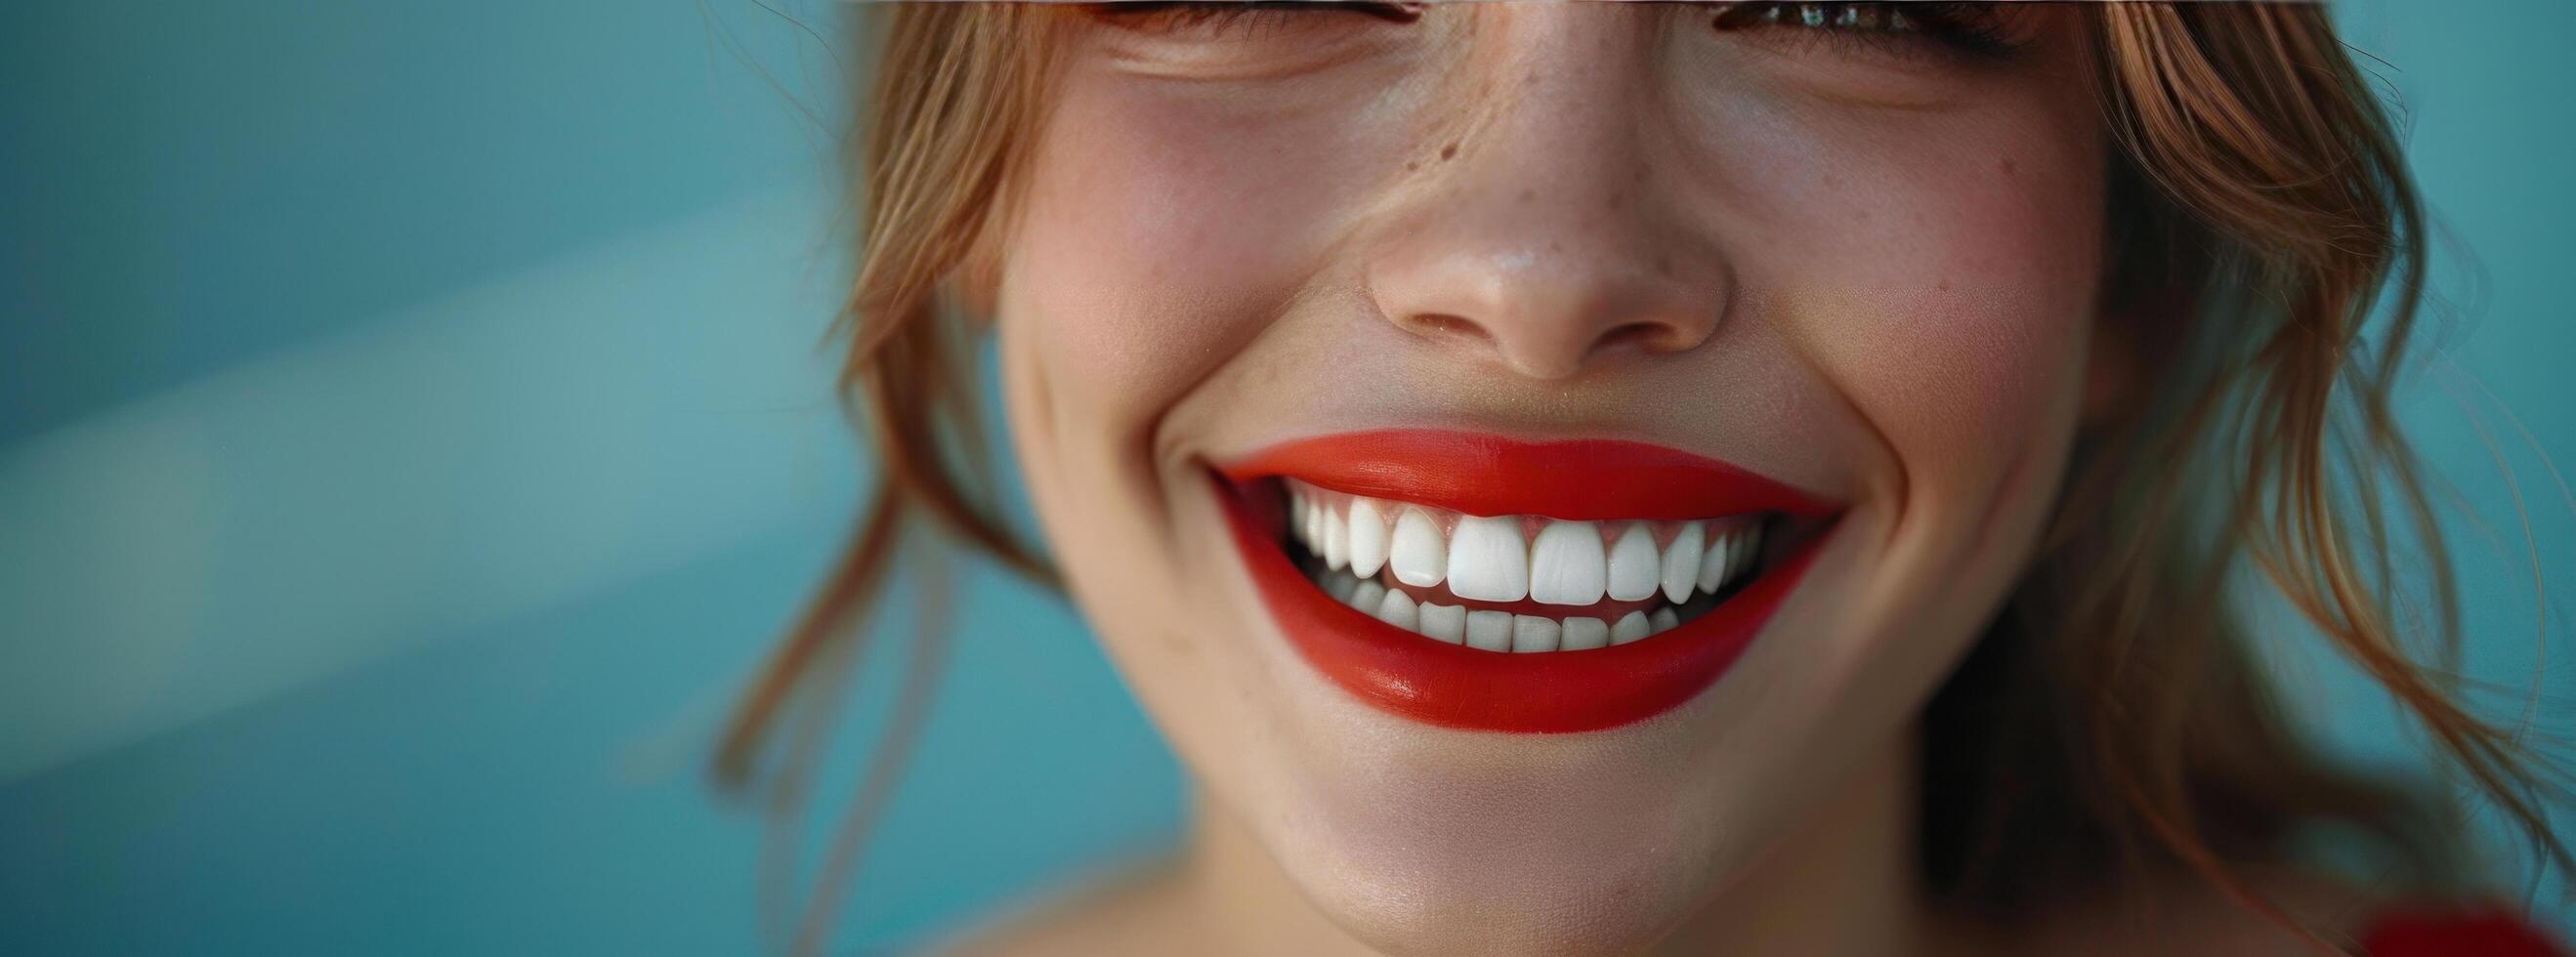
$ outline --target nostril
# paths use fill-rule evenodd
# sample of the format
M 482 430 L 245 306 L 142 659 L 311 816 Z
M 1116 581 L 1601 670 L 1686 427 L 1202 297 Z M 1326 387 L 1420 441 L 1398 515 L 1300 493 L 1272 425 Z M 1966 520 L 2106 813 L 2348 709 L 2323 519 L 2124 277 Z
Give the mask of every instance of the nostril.
M 1473 339 L 1489 339 L 1490 335 L 1482 326 L 1462 316 L 1436 313 L 1423 313 L 1407 317 L 1407 323 L 1419 334 L 1432 337 L 1455 337 Z
M 1595 338 L 1585 352 L 1588 357 L 1628 351 L 1638 354 L 1654 354 L 1684 352 L 1694 348 L 1707 338 L 1709 330 L 1694 324 L 1663 321 L 1638 321 L 1613 327 Z
M 1669 325 L 1653 322 L 1634 322 L 1615 327 L 1602 335 L 1595 341 L 1595 350 L 1623 345 L 1634 345 L 1648 351 L 1666 351 L 1674 347 L 1679 339 L 1678 330 Z

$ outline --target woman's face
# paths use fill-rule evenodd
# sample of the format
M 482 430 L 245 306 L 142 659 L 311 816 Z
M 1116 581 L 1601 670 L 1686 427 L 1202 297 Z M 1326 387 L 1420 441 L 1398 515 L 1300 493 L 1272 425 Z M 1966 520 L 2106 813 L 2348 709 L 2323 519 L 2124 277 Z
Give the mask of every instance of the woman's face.
M 1381 947 L 1627 948 L 1653 940 L 1781 854 L 1828 853 L 1812 833 L 1862 790 L 1904 790 L 1912 720 L 2022 572 L 2062 474 L 2085 386 L 2101 274 L 2106 154 L 2076 13 L 2054 5 L 1578 4 L 1214 11 L 1151 5 L 1075 18 L 996 291 L 1009 417 L 1032 496 L 1076 602 L 1211 800 L 1341 926 Z

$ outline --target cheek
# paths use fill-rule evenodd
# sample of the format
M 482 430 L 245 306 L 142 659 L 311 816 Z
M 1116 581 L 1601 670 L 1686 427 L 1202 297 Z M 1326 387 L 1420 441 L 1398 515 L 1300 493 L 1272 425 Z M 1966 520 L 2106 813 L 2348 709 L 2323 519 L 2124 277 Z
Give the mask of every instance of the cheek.
M 2079 134 L 1996 128 L 1975 134 L 1912 138 L 1903 153 L 1849 148 L 1822 172 L 1779 192 L 1794 199 L 1795 215 L 1777 217 L 1776 242 L 1759 267 L 1775 272 L 1770 293 L 1752 305 L 1775 315 L 1815 365 L 1878 433 L 1908 494 L 1992 491 L 2034 455 L 2053 453 L 2079 401 L 2100 268 L 2100 155 Z
M 1995 249 L 1987 270 L 1963 262 L 1947 284 L 1918 295 L 1908 310 L 1888 314 L 1911 317 L 1852 347 L 1847 356 L 1858 374 L 1876 383 L 1861 394 L 1904 463 L 1908 480 L 1926 492 L 2007 494 L 2023 469 L 2038 459 L 2054 459 L 2069 436 L 2081 391 L 2082 359 L 2089 344 L 2096 273 L 2091 260 L 2093 229 L 2063 235 L 2049 228 L 2025 228 L 2021 234 L 2041 245 Z M 2083 255 L 2068 262 L 2065 250 L 2080 250 Z
M 1963 274 L 1943 290 L 1882 293 L 1876 302 L 1853 301 L 1860 296 L 1822 297 L 1812 309 L 1833 316 L 1870 316 L 1865 320 L 1816 322 L 1822 328 L 1812 339 L 1818 363 L 1889 447 L 1909 494 L 1958 494 L 1994 486 L 2034 453 L 2054 444 L 2077 402 L 2089 321 L 2083 296 L 2049 296 L 2025 287 L 1990 285 Z
M 1185 93 L 1076 72 L 1068 76 L 1037 154 L 1028 199 L 1005 265 L 1003 322 L 1005 335 L 1023 336 L 1048 375 L 1059 423 L 1077 418 L 1114 429 L 1142 429 L 1263 331 L 1309 281 L 1382 161 L 1368 125 L 1340 112 L 1248 119 Z

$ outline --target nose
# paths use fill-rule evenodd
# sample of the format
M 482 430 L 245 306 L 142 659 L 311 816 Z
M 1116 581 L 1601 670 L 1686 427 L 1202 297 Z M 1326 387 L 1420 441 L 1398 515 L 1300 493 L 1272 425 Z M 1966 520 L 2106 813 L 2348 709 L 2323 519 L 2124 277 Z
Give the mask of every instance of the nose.
M 1516 82 L 1495 85 L 1453 134 L 1428 143 L 1420 168 L 1389 212 L 1365 265 L 1369 292 L 1381 316 L 1425 341 L 1538 380 L 1566 379 L 1622 358 L 1690 350 L 1711 338 L 1724 311 L 1729 289 L 1727 265 L 1703 230 L 1688 228 L 1683 165 L 1657 155 L 1647 76 L 1636 67 L 1635 43 L 1569 22 L 1526 44 L 1493 67 Z

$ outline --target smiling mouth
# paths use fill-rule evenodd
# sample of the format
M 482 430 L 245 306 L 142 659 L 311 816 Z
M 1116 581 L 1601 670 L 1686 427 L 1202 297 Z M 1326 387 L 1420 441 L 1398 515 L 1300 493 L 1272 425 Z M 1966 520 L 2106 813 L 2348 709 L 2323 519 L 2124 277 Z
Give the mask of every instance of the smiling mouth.
M 1295 479 L 1282 479 L 1287 519 L 1286 547 L 1313 585 L 1351 608 L 1431 640 L 1492 652 L 1573 652 L 1630 644 L 1699 619 L 1755 576 L 1766 528 L 1785 517 L 1766 512 L 1699 520 L 1570 521 L 1536 516 L 1475 516 L 1436 506 L 1336 492 Z
M 1716 682 L 1797 584 L 1838 517 L 1839 507 L 1725 463 L 1657 446 L 1611 441 L 1530 442 L 1469 433 L 1390 429 L 1289 442 L 1217 468 L 1216 482 L 1247 568 L 1289 643 L 1326 678 L 1381 710 L 1437 725 L 1540 734 L 1598 730 L 1647 718 L 1677 706 Z

